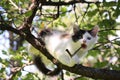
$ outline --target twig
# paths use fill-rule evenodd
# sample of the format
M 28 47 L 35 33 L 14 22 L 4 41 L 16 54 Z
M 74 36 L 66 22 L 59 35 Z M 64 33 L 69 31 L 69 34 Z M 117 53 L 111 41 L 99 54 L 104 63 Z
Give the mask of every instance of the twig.
M 22 12 L 22 8 L 17 6 L 12 0 L 9 0 L 9 1 L 14 7 L 20 11 L 21 14 Z
M 68 5 L 72 5 L 78 3 L 85 3 L 89 4 L 93 3 L 97 4 L 95 3 L 102 3 L 97 1 L 98 2 L 88 2 L 84 0 L 72 0 L 68 2 L 60 1 L 62 2 L 57 1 L 59 2 L 46 1 L 48 2 L 43 2 L 42 5 L 49 6 L 57 6 Z
M 85 17 L 85 16 L 87 13 L 90 6 L 90 4 L 88 4 L 88 5 L 85 12 L 84 13 L 80 22 L 80 25 L 82 23 Z
M 120 30 L 120 29 L 106 29 L 98 31 L 101 32 L 111 30 Z
M 76 4 L 74 4 L 73 7 L 75 15 L 76 21 L 74 21 L 78 23 L 78 19 L 77 14 L 75 10 L 76 8 Z
M 69 57 L 73 57 L 82 47 L 79 47 L 72 55 L 68 49 L 66 49 L 66 52 L 71 56 Z
M 21 9 L 11 0 L 8 1 L 17 9 Z
M 13 80 L 13 79 L 19 71 L 20 71 L 26 66 L 33 64 L 34 63 L 29 63 L 25 64 L 23 66 L 19 67 L 14 67 L 12 68 L 12 72 L 8 79 L 9 80 Z

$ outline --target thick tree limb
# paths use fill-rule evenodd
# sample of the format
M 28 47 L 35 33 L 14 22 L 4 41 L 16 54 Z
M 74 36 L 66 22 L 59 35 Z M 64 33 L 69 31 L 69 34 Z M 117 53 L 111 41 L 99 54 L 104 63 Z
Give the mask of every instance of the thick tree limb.
M 13 32 L 14 32 L 14 33 L 22 36 L 19 30 L 16 29 L 11 26 L 12 25 L 6 24 L 0 24 L 0 30 L 5 31 L 3 30 L 7 30 Z

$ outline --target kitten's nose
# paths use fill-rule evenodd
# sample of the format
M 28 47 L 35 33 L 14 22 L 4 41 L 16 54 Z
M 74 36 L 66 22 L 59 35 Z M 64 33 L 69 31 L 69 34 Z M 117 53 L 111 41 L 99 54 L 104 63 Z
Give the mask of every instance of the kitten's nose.
M 86 43 L 86 40 L 83 40 L 83 43 Z

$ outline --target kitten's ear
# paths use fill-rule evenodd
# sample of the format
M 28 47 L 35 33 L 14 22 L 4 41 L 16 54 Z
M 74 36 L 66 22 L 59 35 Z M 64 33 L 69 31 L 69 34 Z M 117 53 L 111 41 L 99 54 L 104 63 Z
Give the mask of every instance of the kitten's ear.
M 94 27 L 93 28 L 90 33 L 91 33 L 91 34 L 94 38 L 97 34 L 99 30 L 99 26 L 97 25 Z
M 79 26 L 80 25 L 74 24 L 73 29 L 73 33 L 76 33 L 80 31 Z

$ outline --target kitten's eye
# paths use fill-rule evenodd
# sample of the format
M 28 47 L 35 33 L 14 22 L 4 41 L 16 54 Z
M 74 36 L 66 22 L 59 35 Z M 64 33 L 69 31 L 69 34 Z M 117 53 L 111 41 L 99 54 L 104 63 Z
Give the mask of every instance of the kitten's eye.
M 91 37 L 87 37 L 88 40 L 91 40 Z

